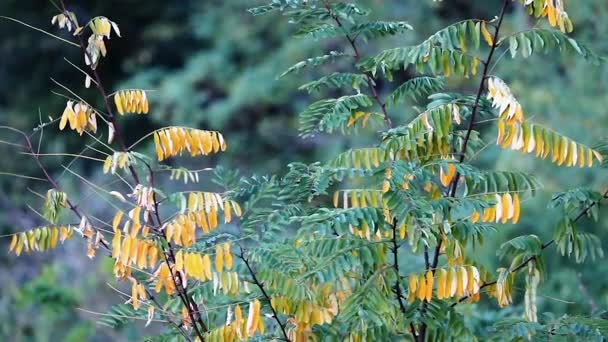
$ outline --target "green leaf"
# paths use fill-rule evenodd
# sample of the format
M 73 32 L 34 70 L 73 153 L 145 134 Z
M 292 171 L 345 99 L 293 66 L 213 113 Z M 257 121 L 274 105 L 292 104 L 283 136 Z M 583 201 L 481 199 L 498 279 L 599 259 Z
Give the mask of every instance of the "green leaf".
M 364 94 L 357 94 L 344 96 L 336 99 L 326 99 L 315 102 L 299 115 L 300 129 L 300 135 L 305 138 L 313 136 L 320 132 L 325 132 L 330 133 L 339 129 L 344 134 L 347 130 L 348 121 L 354 111 L 363 109 L 372 106 L 373 102 L 372 98 Z
M 368 81 L 366 75 L 361 74 L 335 72 L 331 74 L 324 76 L 319 79 L 305 84 L 299 87 L 299 90 L 305 90 L 309 93 L 318 92 L 324 87 L 329 88 L 340 88 L 348 86 L 358 91 L 362 85 L 366 87 L 368 86 Z
M 325 64 L 329 63 L 333 63 L 337 59 L 348 55 L 346 53 L 334 51 L 329 52 L 331 53 L 325 55 L 309 58 L 303 61 L 298 62 L 289 68 L 279 76 L 279 78 L 283 77 L 289 74 L 296 72 L 296 73 L 307 67 L 314 67 Z
M 445 80 L 441 77 L 420 76 L 407 80 L 397 88 L 389 95 L 387 103 L 393 106 L 396 106 L 404 101 L 407 96 L 411 97 L 414 101 L 424 96 L 441 90 L 445 85 Z
M 607 62 L 607 57 L 599 56 L 584 44 L 577 41 L 558 30 L 535 28 L 530 30 L 520 32 L 504 38 L 499 41 L 498 46 L 504 45 L 507 38 L 510 53 L 512 58 L 515 58 L 519 52 L 525 59 L 536 52 L 548 53 L 552 51 L 557 50 L 564 52 L 572 52 L 582 57 L 586 60 L 596 65 Z

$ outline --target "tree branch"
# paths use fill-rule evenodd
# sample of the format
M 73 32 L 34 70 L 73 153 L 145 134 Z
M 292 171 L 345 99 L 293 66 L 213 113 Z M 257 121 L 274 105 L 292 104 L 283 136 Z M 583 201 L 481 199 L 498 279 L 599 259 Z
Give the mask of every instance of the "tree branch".
M 589 210 L 595 206 L 600 204 L 603 199 L 608 199 L 608 188 L 604 193 L 601 198 L 585 207 L 576 217 L 572 222 L 576 222 L 584 216 Z M 515 273 L 527 266 L 531 261 L 535 260 L 539 256 L 537 255 L 528 258 L 508 272 L 511 273 Z M 541 252 L 553 244 L 556 240 L 552 239 L 541 246 Z M 462 297 L 452 304 L 452 308 L 468 298 L 468 295 Z M 486 287 L 493 285 L 497 283 L 497 281 L 491 281 L 480 286 L 480 290 Z
M 465 155 L 468 144 L 475 122 L 479 109 L 482 94 L 485 88 L 485 83 L 488 76 L 490 64 L 498 45 L 498 38 L 507 8 L 511 0 L 503 0 L 503 4 L 499 15 L 493 38 L 493 42 L 486 60 L 483 62 L 484 66 L 482 76 L 477 91 L 476 97 L 469 122 L 459 158 L 459 163 L 463 163 L 465 159 Z M 461 173 L 457 172 L 450 188 L 449 197 L 455 197 Z M 432 269 L 436 269 L 438 264 L 441 247 L 441 240 L 437 245 L 431 266 Z M 427 327 L 426 323 L 422 323 L 418 341 L 425 341 Z M 427 302 L 424 302 L 421 311 L 421 316 L 426 312 Z
M 123 152 L 129 152 L 120 129 L 117 124 L 113 110 L 108 100 L 107 94 L 100 76 L 95 68 L 91 68 L 95 81 L 96 86 L 103 100 L 103 102 L 111 123 L 115 131 L 116 138 Z M 172 279 L 180 297 L 187 310 L 194 327 L 195 332 L 201 341 L 205 341 L 204 335 L 199 329 L 194 316 L 194 311 L 198 312 L 196 304 L 187 292 L 175 278 L 173 272 L 171 272 Z M 82 36 L 78 34 L 78 40 L 80 48 L 90 61 L 94 60 L 87 50 Z M 76 28 L 79 27 L 68 14 L 67 8 L 64 0 L 60 0 L 61 9 Z M 129 164 L 128 168 L 136 184 L 141 184 L 140 180 L 133 166 Z M 159 229 L 162 225 L 162 221 L 158 212 L 158 204 L 154 193 L 154 198 L 155 212 Z M 170 256 L 174 259 L 173 250 L 171 244 L 167 241 L 165 236 L 161 235 L 167 242 L 169 247 Z M 199 323 L 205 332 L 209 331 L 199 315 Z M 163 255 L 168 267 L 169 265 L 169 258 L 164 250 Z M 151 175 L 151 181 L 153 181 L 153 172 Z
M 272 311 L 274 319 L 278 324 L 284 337 L 285 341 L 290 342 L 290 340 L 286 331 L 286 327 L 284 323 L 280 321 L 280 320 L 276 311 L 272 305 L 271 298 L 266 291 L 264 287 L 262 282 L 260 282 L 250 264 L 248 259 L 244 256 L 244 252 L 241 246 L 241 255 L 239 256 L 243 261 L 247 268 L 255 284 L 260 290 L 262 294 L 268 303 Z
M 398 257 L 398 252 L 399 246 L 396 239 L 397 233 L 397 219 L 393 219 L 392 230 L 393 235 L 391 240 L 392 244 L 393 260 L 393 266 L 395 270 L 396 275 L 395 288 L 395 295 L 399 304 L 400 310 L 402 313 L 406 313 L 406 307 L 403 301 L 404 296 L 401 289 L 400 274 L 400 269 Z M 416 331 L 413 323 L 410 323 L 410 328 L 414 339 L 417 339 Z

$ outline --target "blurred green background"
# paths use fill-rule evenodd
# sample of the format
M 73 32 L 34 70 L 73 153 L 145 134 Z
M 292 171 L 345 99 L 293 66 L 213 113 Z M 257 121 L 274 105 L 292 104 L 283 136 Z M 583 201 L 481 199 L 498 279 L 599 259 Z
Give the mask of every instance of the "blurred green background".
M 239 169 L 243 175 L 281 173 L 290 161 L 326 161 L 343 148 L 372 142 L 372 136 L 350 137 L 321 136 L 307 141 L 297 136 L 297 113 L 317 97 L 296 90 L 299 85 L 335 70 L 334 65 L 277 80 L 277 75 L 295 62 L 326 51 L 348 49 L 342 40 L 316 42 L 291 38 L 294 28 L 277 14 L 254 18 L 245 11 L 261 1 L 218 0 L 214 1 L 170 1 L 110 0 L 106 1 L 71 1 L 71 8 L 81 20 L 103 14 L 119 24 L 123 37 L 110 39 L 109 57 L 102 60 L 99 70 L 109 91 L 127 87 L 150 89 L 151 115 L 120 119 L 128 143 L 163 125 L 182 125 L 222 131 L 229 144 L 228 152 L 217 157 L 179 160 L 183 166 L 197 169 L 217 165 Z M 9 238 L 0 239 L 0 340 L 23 341 L 78 341 L 137 340 L 163 328 L 155 324 L 144 330 L 142 323 L 113 330 L 95 323 L 102 316 L 84 310 L 102 313 L 111 305 L 122 301 L 108 285 L 115 286 L 110 266 L 100 258 L 88 260 L 83 242 L 75 239 L 51 252 L 17 257 L 7 254 Z M 512 59 L 505 55 L 493 73 L 507 80 L 529 116 L 591 146 L 608 134 L 608 68 L 593 66 L 571 55 L 541 54 L 525 59 Z M 0 19 L 0 123 L 31 132 L 34 127 L 62 113 L 66 101 L 52 92 L 66 93 L 52 79 L 74 90 L 93 104 L 101 104 L 94 89 L 84 89 L 82 75 L 63 59 L 81 64 L 80 50 L 15 23 Z M 549 240 L 559 213 L 546 209 L 552 193 L 575 187 L 588 187 L 599 191 L 608 185 L 608 176 L 600 170 L 565 169 L 535 158 L 491 147 L 484 151 L 477 163 L 483 167 L 521 170 L 536 174 L 546 186 L 536 199 L 525 202 L 519 226 L 504 228 L 489 237 L 485 246 L 474 253 L 492 270 L 501 264 L 495 256 L 496 247 L 507 238 L 526 233 L 537 233 L 544 241 Z M 500 7 L 500 1 L 363 0 L 375 18 L 410 21 L 416 31 L 404 35 L 372 42 L 362 48 L 364 56 L 374 54 L 381 49 L 418 42 L 449 23 L 468 18 L 493 19 Z M 593 314 L 608 308 L 608 267 L 603 260 L 578 265 L 550 250 L 545 253 L 549 276 L 541 286 L 538 312 Z M 47 183 L 0 174 L 0 236 L 28 229 L 45 223 L 33 210 L 40 210 L 42 201 L 37 194 L 48 191 Z M 596 52 L 608 56 L 608 3 L 604 0 L 569 1 L 567 9 L 575 25 L 574 38 L 591 45 Z M 111 214 L 101 201 L 95 201 L 95 193 L 61 166 L 72 163 L 70 158 L 45 157 L 44 161 L 68 193 L 76 195 L 75 201 L 104 218 Z M 49 1 L 3 0 L 0 4 L 0 13 L 56 33 L 49 20 L 57 11 Z M 0 142 L 0 172 L 40 177 L 41 173 L 31 159 L 15 147 Z M 60 134 L 56 126 L 45 127 L 40 151 L 79 153 L 89 141 L 71 132 Z M 504 32 L 514 32 L 536 25 L 516 2 L 510 8 Z M 105 184 L 100 165 L 79 159 L 69 167 L 98 184 Z M 608 240 L 608 224 L 604 213 L 598 225 L 585 221 L 579 226 Z M 476 80 L 449 80 L 448 85 L 451 91 L 475 92 Z M 465 307 L 478 317 L 482 329 L 498 317 L 474 306 Z M 405 106 L 391 110 L 392 121 L 404 123 L 412 114 Z M 395 82 L 379 84 L 384 94 L 412 75 L 408 70 L 397 75 Z M 0 141 L 20 143 L 17 136 L 0 129 Z M 521 307 L 515 306 L 498 314 L 521 314 Z M 486 140 L 491 142 L 496 132 L 488 130 Z M 140 145 L 139 151 L 150 152 L 150 146 Z M 166 182 L 167 189 L 181 186 Z M 208 185 L 206 173 L 200 187 Z M 351 65 L 337 65 L 344 71 Z

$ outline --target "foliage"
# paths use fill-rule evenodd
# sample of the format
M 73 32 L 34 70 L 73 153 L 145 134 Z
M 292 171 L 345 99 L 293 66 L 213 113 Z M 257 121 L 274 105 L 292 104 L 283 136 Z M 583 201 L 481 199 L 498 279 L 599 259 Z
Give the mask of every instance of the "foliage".
M 540 337 L 556 334 L 581 337 L 598 336 L 607 330 L 601 318 L 572 316 L 538 319 L 537 308 L 541 281 L 552 276 L 541 255 L 554 244 L 558 252 L 579 262 L 604 256 L 599 237 L 577 229 L 575 222 L 587 217 L 597 220 L 599 204 L 607 195 L 584 189 L 556 194 L 550 206 L 564 209 L 551 241 L 545 242 L 535 234 L 520 235 L 503 243 L 496 254 L 509 265 L 489 272 L 474 249 L 482 247 L 491 232 L 526 217 L 523 199 L 537 195 L 542 183 L 535 175 L 517 169 L 497 170 L 473 164 L 484 149 L 481 118 L 497 128 L 496 146 L 548 158 L 558 166 L 596 167 L 603 164 L 603 151 L 530 121 L 523 105 L 505 81 L 489 74 L 489 67 L 508 36 L 501 36 L 501 27 L 511 1 L 505 0 L 497 21 L 466 20 L 437 31 L 420 44 L 384 50 L 369 58 L 363 57 L 360 42 L 409 33 L 413 29 L 408 23 L 373 20 L 361 5 L 339 1 L 276 1 L 250 10 L 254 15 L 281 13 L 299 28 L 296 35 L 315 39 L 343 39 L 353 53 L 332 52 L 297 63 L 279 76 L 346 62 L 350 71 L 330 73 L 299 88 L 324 97 L 326 87 L 340 94 L 315 101 L 299 114 L 299 132 L 304 139 L 339 132 L 356 136 L 364 131 L 374 136 L 374 143 L 342 151 L 329 161 L 310 163 L 293 162 L 285 175 L 241 177 L 232 169 L 216 168 L 213 177 L 219 191 L 188 190 L 179 192 L 157 181 L 169 170 L 172 180 L 198 180 L 198 171 L 175 165 L 187 155 L 195 159 L 226 151 L 229 145 L 219 131 L 177 126 L 152 129 L 128 147 L 121 121 L 131 114 L 145 114 L 155 109 L 147 102 L 155 94 L 142 89 L 123 89 L 108 95 L 99 69 L 113 33 L 120 37 L 119 25 L 104 17 L 94 17 L 81 26 L 75 13 L 68 10 L 63 1 L 53 23 L 72 34 L 82 52 L 86 87 L 94 83 L 103 108 L 70 97 L 60 118 L 49 122 L 65 132 L 100 143 L 91 156 L 106 176 L 128 186 L 111 191 L 67 169 L 95 189 L 99 201 L 112 207 L 113 218 L 99 217 L 74 204 L 72 194 L 65 192 L 40 160 L 27 133 L 10 129 L 26 145 L 51 186 L 45 199 L 43 216 L 51 225 L 13 235 L 10 252 L 51 249 L 76 231 L 87 243 L 87 257 L 94 258 L 100 251 L 113 262 L 113 275 L 131 290 L 121 294 L 127 302 L 113 307 L 101 323 L 116 329 L 134 319 L 165 322 L 165 332 L 152 340 L 182 339 L 205 341 L 259 339 L 310 340 L 389 340 L 406 338 L 418 341 L 479 338 L 461 307 L 488 299 L 502 308 L 518 303 L 517 284 L 524 279 L 523 319 L 509 317 L 494 324 L 494 340 Z M 534 17 L 544 17 L 561 31 L 522 33 L 508 37 L 510 55 L 529 57 L 533 50 L 568 49 L 599 64 L 604 59 L 564 34 L 573 27 L 561 2 L 535 0 L 521 3 Z M 474 78 L 481 78 L 476 94 L 443 93 L 448 79 Z M 412 64 L 417 74 L 383 96 L 378 85 L 392 80 Z M 424 102 L 428 95 L 426 107 L 408 106 L 410 116 L 390 114 L 387 108 L 412 100 Z M 107 138 L 97 128 L 98 120 L 107 126 Z M 418 263 L 403 263 L 405 253 Z M 155 150 L 141 148 L 144 141 Z

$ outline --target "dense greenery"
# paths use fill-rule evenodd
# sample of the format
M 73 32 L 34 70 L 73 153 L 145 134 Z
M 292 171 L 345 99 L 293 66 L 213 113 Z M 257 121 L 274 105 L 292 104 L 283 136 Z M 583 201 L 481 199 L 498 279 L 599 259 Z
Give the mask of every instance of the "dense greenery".
M 608 195 L 602 173 L 608 148 L 602 141 L 602 116 L 581 113 L 599 108 L 605 61 L 593 36 L 578 37 L 577 14 L 595 9 L 593 5 L 565 8 L 562 1 L 496 1 L 474 7 L 457 3 L 395 4 L 395 9 L 408 8 L 406 16 L 362 2 L 277 0 L 249 9 L 247 20 L 264 23 L 250 33 L 265 38 L 223 37 L 245 17 L 236 5 L 207 6 L 205 17 L 190 13 L 191 25 L 170 11 L 150 28 L 156 38 L 164 33 L 186 40 L 185 35 L 212 48 L 191 54 L 177 71 L 146 67 L 116 88 L 107 88 L 104 66 L 122 52 L 112 47 L 126 27 L 106 9 L 109 18 L 83 14 L 59 2 L 53 19 L 55 42 L 78 49 L 60 80 L 52 80 L 57 91 L 49 106 L 64 108 L 61 115 L 40 112 L 36 129 L 26 132 L 13 116 L 3 130 L 2 149 L 25 160 L 0 170 L 18 181 L 6 183 L 6 212 L 14 212 L 23 202 L 43 219 L 22 219 L 8 246 L 14 254 L 52 249 L 76 235 L 84 238 L 87 256 L 99 259 L 119 283 L 110 287 L 119 302 L 98 323 L 122 332 L 134 320 L 141 319 L 151 340 L 229 340 L 266 337 L 294 341 L 311 339 L 340 340 L 602 339 L 608 329 L 602 314 L 608 298 L 598 276 L 606 272 L 597 260 L 602 257 L 601 203 Z M 53 284 L 62 266 L 51 268 L 7 298 L 11 310 L 50 310 L 66 321 L 79 314 L 72 309 L 87 300 Z M 48 326 L 41 332 L 36 321 L 21 331 L 9 324 L 1 329 L 5 335 L 42 339 L 61 333 Z M 125 68 L 168 53 L 148 41 L 134 58 L 126 58 Z M 79 340 L 92 333 L 90 326 L 77 326 L 61 338 Z M 39 200 L 13 195 L 28 185 Z M 434 11 L 449 23 L 444 28 L 426 16 Z M 559 121 L 558 107 L 571 112 L 566 125 Z M 79 285 L 85 296 L 104 284 Z M 177 33 L 161 28 L 177 16 Z M 556 94 L 583 91 L 583 95 L 565 98 Z M 460 21 L 461 11 L 477 18 Z M 297 63 L 283 70 L 275 64 Z M 312 79 L 298 86 L 302 74 Z M 451 24 L 448 13 L 460 19 Z

